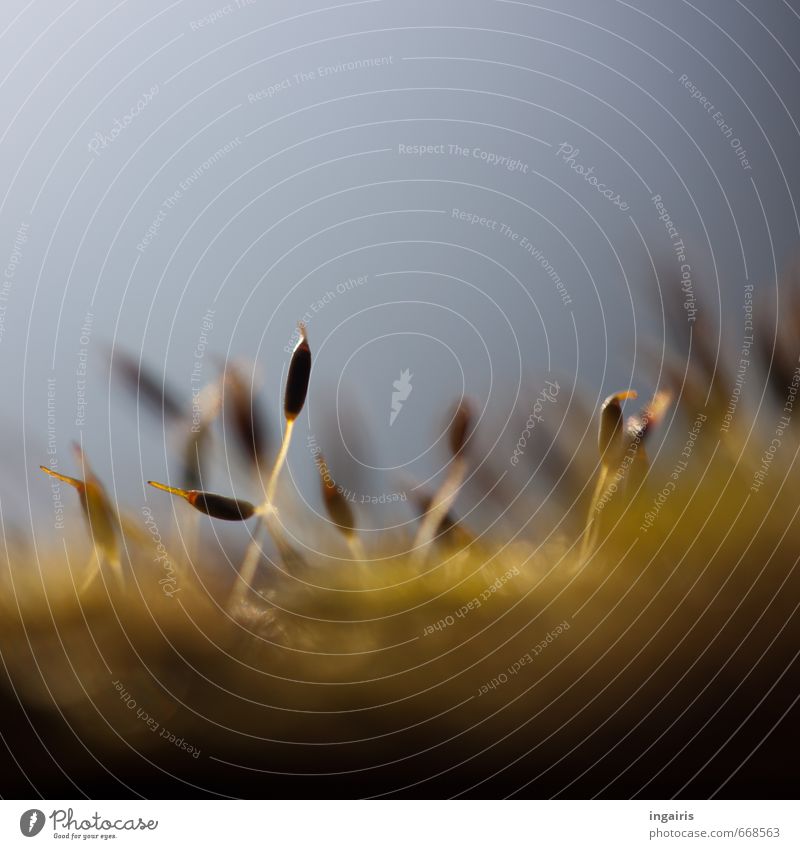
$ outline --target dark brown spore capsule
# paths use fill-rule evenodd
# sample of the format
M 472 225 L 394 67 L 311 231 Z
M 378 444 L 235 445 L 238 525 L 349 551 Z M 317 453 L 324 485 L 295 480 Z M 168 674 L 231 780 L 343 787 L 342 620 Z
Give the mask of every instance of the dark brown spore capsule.
M 250 390 L 242 376 L 235 373 L 228 376 L 228 384 L 230 388 L 230 406 L 234 429 L 238 444 L 244 456 L 258 467 L 262 465 L 267 454 L 268 445 L 267 428 Z
M 463 400 L 459 405 L 454 415 L 450 426 L 449 437 L 450 448 L 453 456 L 459 456 L 463 450 L 468 440 L 472 423 L 472 411 L 471 406 L 468 401 Z
M 166 419 L 178 420 L 182 415 L 182 407 L 172 391 L 152 372 L 135 359 L 125 353 L 115 351 L 113 355 L 114 359 L 114 370 L 130 391 L 134 393 L 153 409 L 157 413 L 162 413 Z
M 311 353 L 305 333 L 305 329 L 301 326 L 301 338 L 294 350 L 288 372 L 284 400 L 284 410 L 287 420 L 294 420 L 300 413 L 305 403 L 310 377 L 312 360 Z
M 355 518 L 349 502 L 330 475 L 327 465 L 321 455 L 317 455 L 316 461 L 320 474 L 322 498 L 327 512 L 330 519 L 345 536 L 349 536 L 355 531 Z
M 601 409 L 598 439 L 598 446 L 601 457 L 605 456 L 607 452 L 612 453 L 619 451 L 624 422 L 622 410 L 622 402 L 628 399 L 635 399 L 638 395 L 633 389 L 615 393 L 607 397 Z
M 344 535 L 349 535 L 353 533 L 355 529 L 355 519 L 349 504 L 344 495 L 335 487 L 328 487 L 323 485 L 323 496 L 327 512 L 331 520 Z
M 202 491 L 191 491 L 186 499 L 198 510 L 213 518 L 228 521 L 244 521 L 255 515 L 256 507 L 249 502 Z
M 623 421 L 623 415 L 620 402 L 615 398 L 611 398 L 605 403 L 601 412 L 598 440 L 598 446 L 600 455 L 605 456 L 607 452 L 611 450 L 622 431 Z

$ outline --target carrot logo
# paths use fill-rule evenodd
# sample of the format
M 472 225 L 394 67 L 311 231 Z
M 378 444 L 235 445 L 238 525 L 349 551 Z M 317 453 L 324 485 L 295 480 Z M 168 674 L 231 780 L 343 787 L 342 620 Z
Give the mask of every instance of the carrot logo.
M 31 809 L 24 812 L 20 818 L 20 828 L 21 832 L 24 836 L 31 837 L 38 835 L 44 826 L 45 822 L 45 815 L 40 809 Z
M 393 382 L 393 387 L 395 391 L 392 393 L 390 418 L 389 422 L 390 426 L 393 425 L 402 408 L 403 404 L 408 398 L 412 390 L 411 379 L 413 376 L 408 368 L 401 372 L 399 379 Z

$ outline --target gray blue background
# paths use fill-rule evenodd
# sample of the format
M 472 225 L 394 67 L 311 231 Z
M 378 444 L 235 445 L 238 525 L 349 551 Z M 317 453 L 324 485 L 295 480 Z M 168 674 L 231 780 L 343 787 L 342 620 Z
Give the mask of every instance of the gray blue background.
M 203 379 L 215 378 L 220 360 L 245 357 L 257 362 L 261 402 L 277 433 L 281 382 L 296 321 L 306 313 L 315 363 L 310 400 L 290 456 L 290 474 L 317 508 L 307 436 L 316 435 L 346 485 L 367 496 L 396 492 L 438 473 L 448 457 L 441 435 L 453 403 L 467 393 L 481 409 L 480 444 L 506 465 L 534 393 L 555 376 L 565 389 L 548 422 L 556 433 L 570 415 L 581 433 L 604 395 L 632 385 L 645 396 L 657 387 L 665 337 L 662 304 L 683 302 L 671 242 L 650 198 L 660 194 L 684 242 L 707 332 L 741 338 L 743 287 L 752 282 L 765 305 L 758 319 L 774 324 L 766 305 L 798 243 L 800 13 L 795 2 L 682 2 L 587 0 L 535 3 L 372 0 L 342 4 L 267 2 L 45 2 L 5 1 L 0 29 L 0 261 L 4 268 L 0 495 L 5 522 L 28 522 L 42 540 L 53 539 L 50 488 L 36 471 L 53 439 L 61 472 L 74 473 L 69 442 L 81 439 L 118 502 L 132 509 L 164 498 L 145 491 L 143 480 L 175 478 L 176 439 L 109 378 L 108 349 L 112 345 L 141 359 L 190 406 L 195 352 L 207 310 L 215 311 L 202 364 Z M 539 247 L 570 295 L 566 305 L 541 263 L 501 233 L 453 218 L 454 208 L 503 223 Z M 400 145 L 458 145 L 520 160 L 525 173 L 446 153 L 420 157 L 400 153 Z M 253 496 L 234 459 L 218 441 L 209 487 Z M 562 142 L 580 150 L 579 160 L 630 204 L 622 212 L 557 156 Z M 407 367 L 414 387 L 394 425 L 388 426 L 392 384 Z M 158 91 L 107 147 L 91 152 L 91 138 L 111 131 L 154 86 Z M 748 154 L 746 170 L 712 115 L 718 111 Z M 402 504 L 363 521 L 377 526 L 406 519 Z M 715 107 L 708 113 L 679 80 L 684 73 Z M 56 401 L 48 434 L 47 379 L 55 380 Z M 161 209 L 163 221 L 144 251 L 137 248 Z M 367 282 L 330 298 L 338 283 L 364 276 Z M 166 202 L 199 167 L 202 172 L 169 207 Z M 252 96 L 288 79 L 272 96 Z M 85 399 L 77 396 L 85 360 Z M 373 58 L 373 67 L 346 67 Z

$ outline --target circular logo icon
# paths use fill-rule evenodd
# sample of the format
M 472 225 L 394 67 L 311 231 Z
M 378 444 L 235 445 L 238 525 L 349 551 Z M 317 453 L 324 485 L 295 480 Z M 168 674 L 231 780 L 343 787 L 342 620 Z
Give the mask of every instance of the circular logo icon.
M 38 835 L 45 825 L 45 815 L 40 809 L 31 809 L 24 812 L 20 818 L 20 829 L 22 834 L 28 837 L 32 837 Z

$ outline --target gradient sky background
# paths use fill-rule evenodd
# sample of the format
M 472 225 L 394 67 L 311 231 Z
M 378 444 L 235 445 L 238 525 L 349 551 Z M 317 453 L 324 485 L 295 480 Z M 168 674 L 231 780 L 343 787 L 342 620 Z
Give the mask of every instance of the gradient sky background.
M 480 438 L 505 458 L 520 433 L 512 413 L 528 415 L 520 385 L 539 391 L 546 377 L 557 377 L 565 391 L 552 411 L 556 431 L 574 387 L 592 410 L 609 393 L 632 385 L 645 395 L 655 389 L 664 337 L 661 302 L 684 303 L 673 246 L 651 198 L 660 195 L 685 245 L 693 289 L 715 334 L 721 321 L 735 346 L 741 342 L 743 291 L 749 281 L 765 299 L 798 246 L 800 8 L 797 2 L 685 2 L 570 0 L 539 5 L 524 2 L 380 0 L 326 5 L 306 2 L 21 2 L 6 0 L 0 39 L 2 296 L 2 505 L 5 521 L 33 515 L 44 539 L 52 533 L 51 489 L 36 471 L 53 438 L 61 472 L 75 472 L 69 442 L 82 438 L 99 473 L 128 508 L 165 502 L 142 482 L 176 477 L 176 439 L 108 377 L 108 348 L 112 344 L 144 361 L 190 405 L 195 351 L 209 309 L 214 317 L 201 367 L 204 381 L 217 376 L 219 357 L 257 360 L 262 400 L 277 433 L 280 388 L 295 322 L 307 312 L 315 365 L 310 400 L 289 465 L 304 490 L 314 474 L 306 436 L 316 435 L 345 483 L 368 495 L 392 492 L 435 473 L 448 458 L 441 437 L 448 409 L 466 392 L 484 409 Z M 563 143 L 629 206 L 624 211 L 606 199 L 558 155 Z M 210 487 L 252 496 L 219 449 Z M 408 368 L 414 387 L 394 425 L 389 425 L 392 384 Z M 495 229 L 457 219 L 454 208 L 499 223 Z M 519 161 L 514 171 L 480 158 L 480 152 Z M 82 360 L 87 368 L 84 424 L 78 394 Z M 418 157 L 401 150 L 412 145 L 436 145 L 440 152 Z M 48 379 L 56 389 L 52 433 L 48 434 Z M 541 263 L 551 265 L 569 295 L 567 305 Z M 680 80 L 683 74 L 714 107 L 708 111 Z M 114 139 L 92 150 L 126 115 L 133 116 Z M 714 114 L 746 152 L 746 168 Z M 337 283 L 365 277 L 358 285 L 338 293 Z M 539 260 L 522 247 L 523 237 L 542 252 Z M 155 220 L 161 225 L 147 245 L 141 243 Z M 757 317 L 775 323 L 765 303 Z

